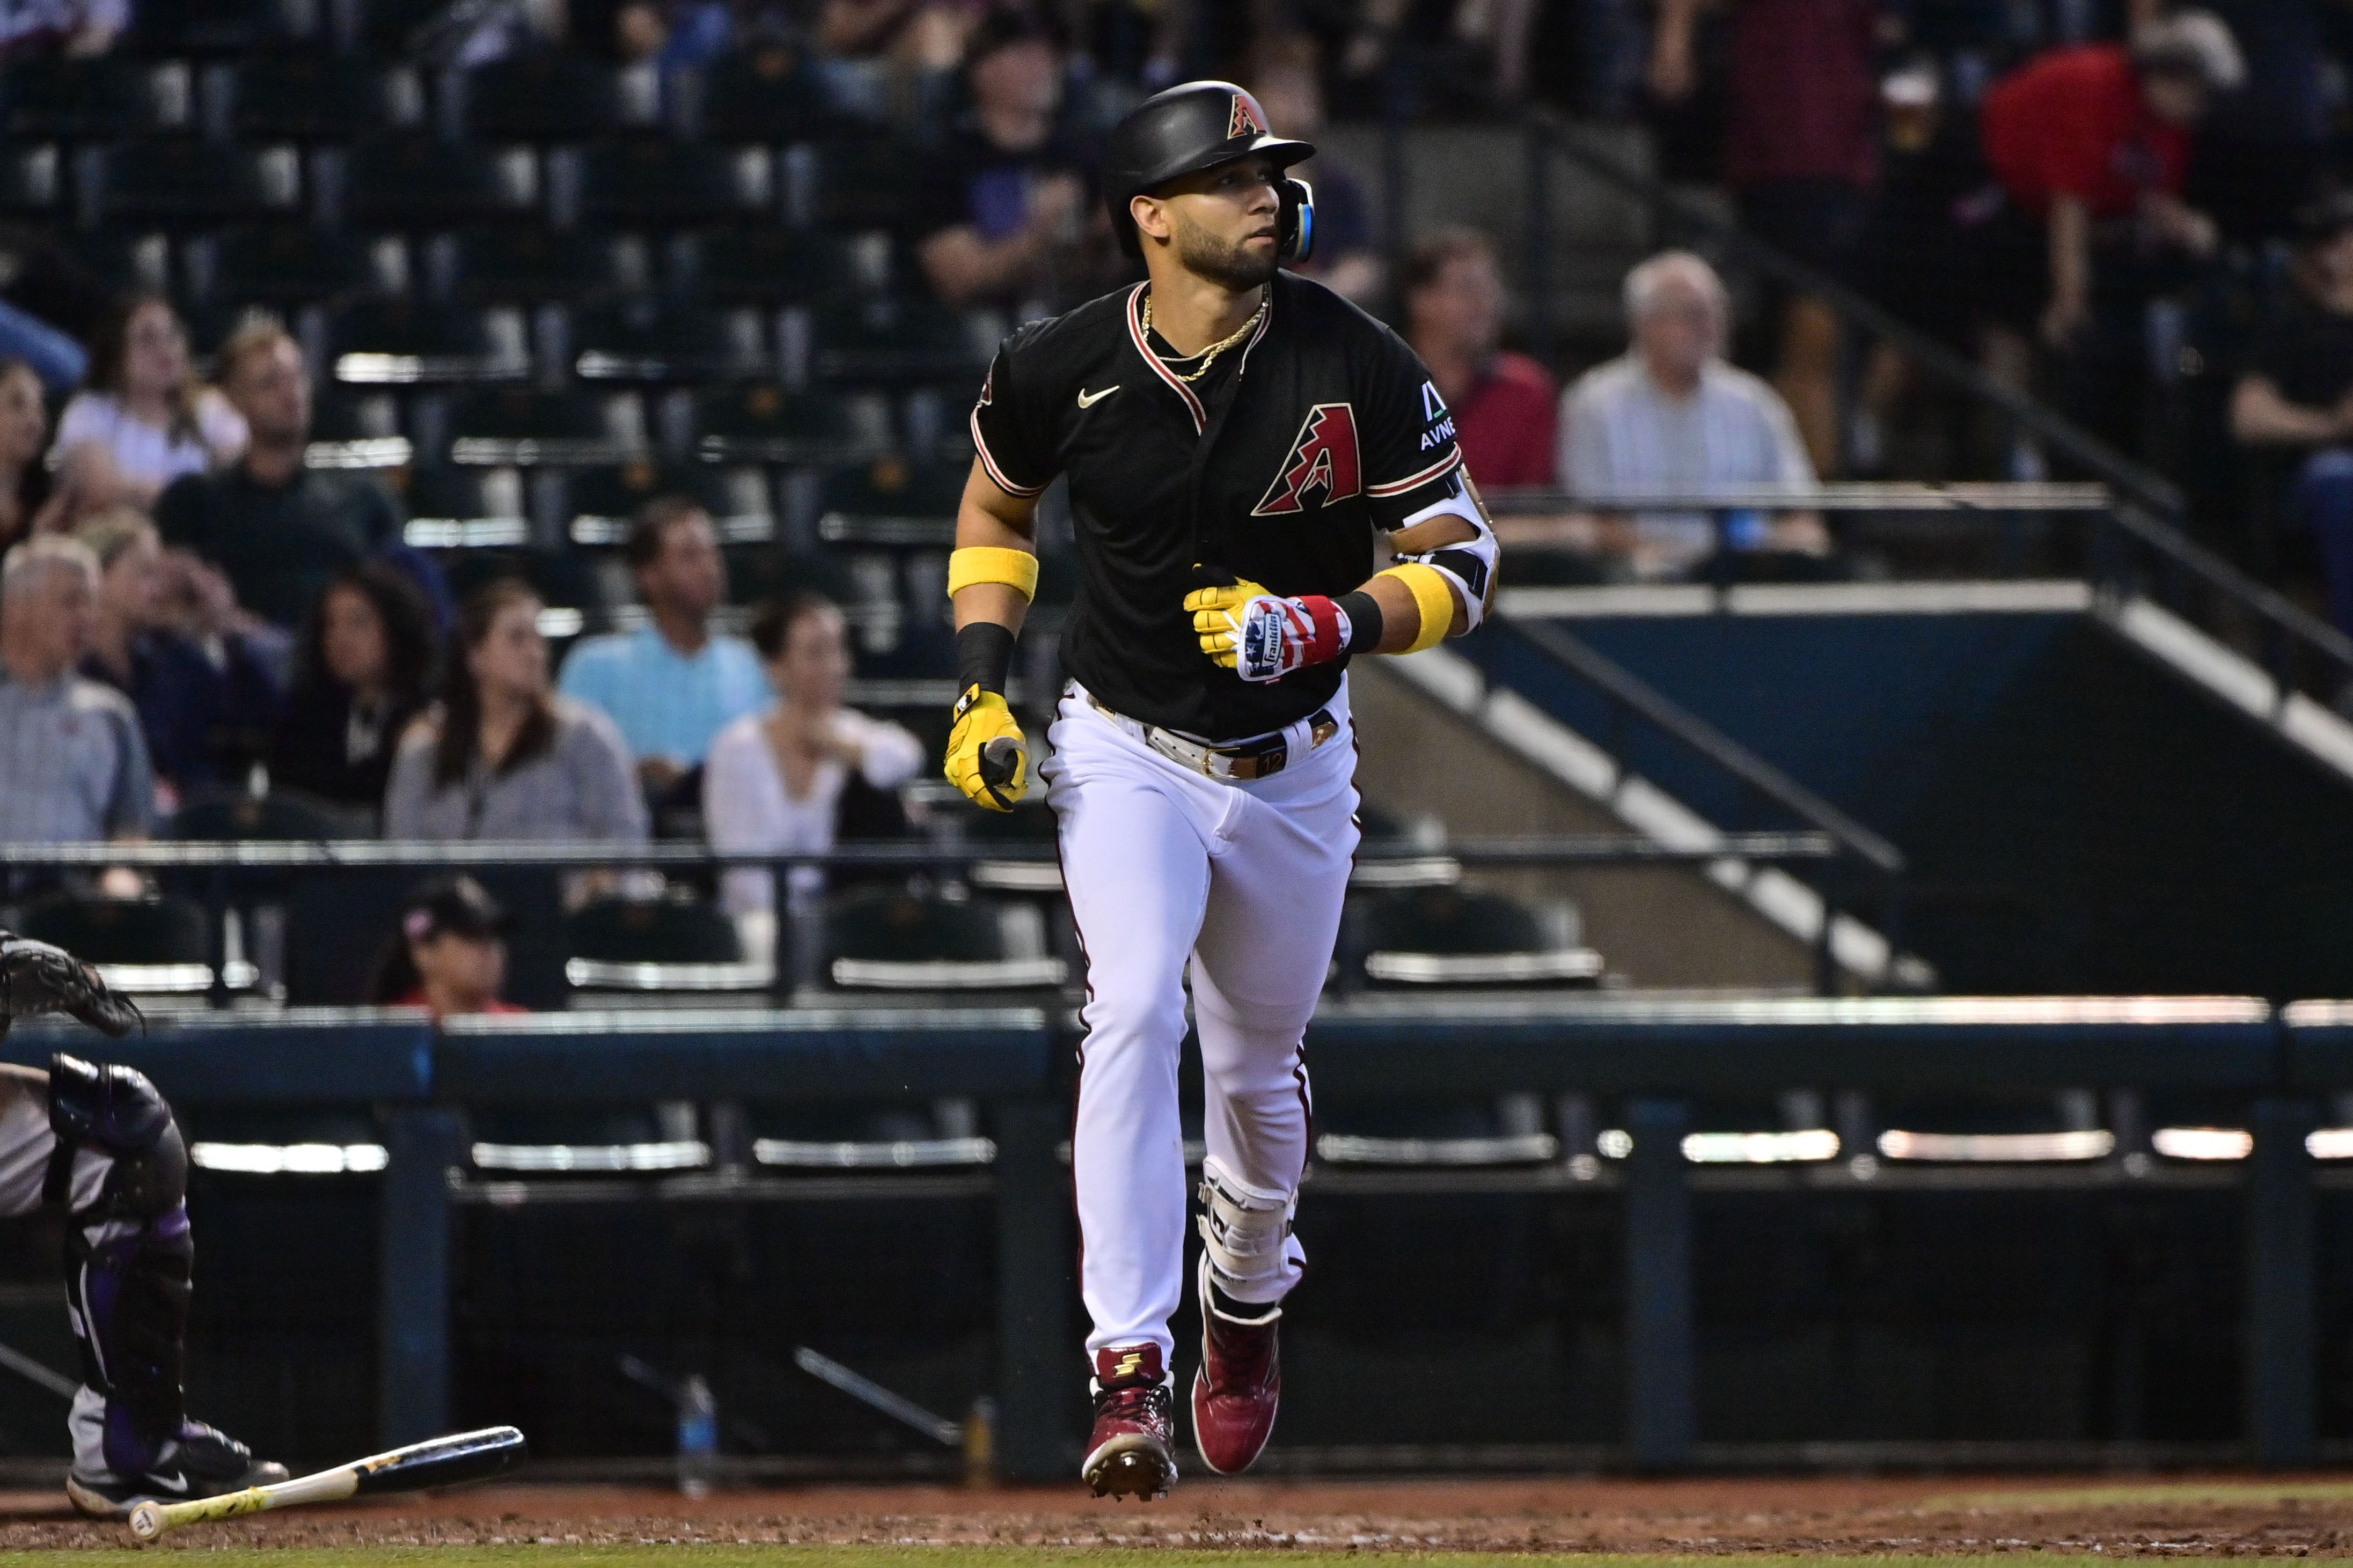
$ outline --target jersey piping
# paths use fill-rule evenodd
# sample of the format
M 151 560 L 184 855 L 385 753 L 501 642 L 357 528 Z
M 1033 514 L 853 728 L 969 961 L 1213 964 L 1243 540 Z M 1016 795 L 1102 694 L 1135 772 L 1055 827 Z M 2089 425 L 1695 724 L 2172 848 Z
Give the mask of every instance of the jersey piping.
M 1365 493 L 1369 497 L 1383 498 L 1408 493 L 1449 473 L 1461 463 L 1461 449 L 1457 447 L 1452 448 L 1441 458 L 1426 468 L 1406 478 L 1390 483 L 1367 485 Z
M 1129 294 L 1125 308 L 1131 341 L 1147 365 L 1183 399 L 1191 416 L 1197 436 L 1206 430 L 1207 410 L 1189 384 L 1176 374 L 1160 356 L 1151 350 L 1141 319 L 1141 300 L 1149 286 L 1148 282 L 1135 285 Z M 1267 290 L 1255 329 L 1238 360 L 1239 372 L 1246 372 L 1249 354 L 1266 333 L 1275 308 L 1271 286 Z

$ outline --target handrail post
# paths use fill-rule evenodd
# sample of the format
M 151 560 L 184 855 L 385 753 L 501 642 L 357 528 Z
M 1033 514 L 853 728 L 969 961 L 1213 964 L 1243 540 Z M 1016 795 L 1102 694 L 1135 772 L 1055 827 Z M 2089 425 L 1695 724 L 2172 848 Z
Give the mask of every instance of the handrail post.
M 1639 1099 L 1628 1108 L 1632 1147 L 1626 1163 L 1626 1436 L 1635 1468 L 1649 1470 L 1676 1469 L 1689 1464 L 1695 1437 L 1695 1340 L 1693 1293 L 1690 1200 L 1681 1147 L 1690 1126 L 1691 1110 L 1682 1101 Z
M 1039 1480 L 1062 1478 L 1075 1462 L 1064 1417 L 1068 1396 L 1076 1386 L 1067 1321 L 1072 1249 L 1068 1233 L 1067 1174 L 1056 1156 L 1057 1144 L 1067 1130 L 1067 1116 L 1050 1102 L 1008 1102 L 999 1108 L 996 1131 L 997 1334 L 997 1466 L 1008 1479 Z
M 2316 1107 L 2306 1100 L 2268 1097 L 2255 1100 L 2247 1189 L 2247 1282 L 2243 1376 L 2246 1438 L 2255 1463 L 2273 1468 L 2306 1467 L 2317 1459 L 2316 1215 L 2306 1138 L 2318 1121 Z
M 460 1161 L 459 1113 L 449 1107 L 413 1106 L 392 1107 L 385 1114 L 386 1164 L 381 1182 L 379 1233 L 378 1419 L 381 1441 L 389 1448 L 448 1430 L 451 1371 L 451 1203 L 448 1173 Z

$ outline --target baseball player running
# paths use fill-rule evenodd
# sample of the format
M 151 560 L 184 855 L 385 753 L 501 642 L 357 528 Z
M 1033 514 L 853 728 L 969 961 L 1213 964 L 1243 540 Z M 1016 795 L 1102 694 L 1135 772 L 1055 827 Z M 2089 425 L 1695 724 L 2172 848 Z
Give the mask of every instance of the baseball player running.
M 116 1065 L 97 1066 L 59 1052 L 47 1072 L 0 1063 L 0 1216 L 20 1216 L 47 1200 L 69 1206 L 64 1267 L 69 1318 L 81 1352 L 83 1381 L 68 1415 L 73 1454 L 66 1488 L 77 1510 L 95 1517 L 125 1517 L 142 1500 L 183 1500 L 288 1479 L 285 1466 L 255 1460 L 243 1444 L 185 1415 L 182 1373 L 193 1252 L 185 1205 L 187 1153 L 169 1109 L 144 1074 Z M 0 1037 L 16 1017 L 63 1012 L 113 1037 L 126 1034 L 138 1019 L 137 1010 L 68 952 L 0 930 Z
M 1112 133 L 1104 177 L 1112 219 L 1150 279 L 1014 333 L 998 350 L 971 420 L 977 456 L 964 494 L 951 569 L 961 692 L 944 771 L 978 805 L 1008 810 L 1027 787 L 1027 742 L 1002 693 L 1037 573 L 1032 533 L 1037 498 L 1058 475 L 1068 477 L 1082 581 L 1060 649 L 1067 674 L 1043 772 L 1089 975 L 1073 1159 L 1096 1413 L 1082 1474 L 1099 1495 L 1165 1496 L 1174 1478 L 1170 1318 L 1181 1298 L 1187 1198 L 1176 1080 L 1188 984 L 1208 1084 L 1198 1282 L 1206 1342 L 1190 1394 L 1197 1447 L 1212 1471 L 1240 1471 L 1261 1453 L 1277 1415 L 1281 1305 L 1303 1268 L 1291 1221 L 1308 1151 L 1309 1092 L 1301 1044 L 1331 960 L 1357 833 L 1345 667 L 1352 656 L 1417 652 L 1478 626 L 1494 578 L 1497 544 L 1455 445 L 1453 422 L 1420 362 L 1394 333 L 1321 286 L 1279 269 L 1313 241 L 1313 193 L 1284 172 L 1314 147 L 1271 136 L 1252 96 L 1226 82 L 1169 88 L 1135 109 Z

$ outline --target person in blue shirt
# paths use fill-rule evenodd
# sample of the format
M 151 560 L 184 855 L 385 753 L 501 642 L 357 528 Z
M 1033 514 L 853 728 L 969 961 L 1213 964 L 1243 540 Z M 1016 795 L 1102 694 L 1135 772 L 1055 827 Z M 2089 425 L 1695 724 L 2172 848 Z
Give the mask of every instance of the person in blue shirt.
M 564 696 L 599 708 L 615 721 L 637 760 L 639 781 L 649 796 L 661 796 L 702 761 L 713 737 L 735 718 L 764 710 L 774 698 L 757 655 L 744 639 L 713 631 L 712 617 L 726 597 L 726 570 L 712 521 L 702 506 L 684 497 L 664 496 L 646 502 L 635 522 L 625 552 L 649 616 L 643 627 L 586 638 L 572 649 L 563 667 L 559 687 Z

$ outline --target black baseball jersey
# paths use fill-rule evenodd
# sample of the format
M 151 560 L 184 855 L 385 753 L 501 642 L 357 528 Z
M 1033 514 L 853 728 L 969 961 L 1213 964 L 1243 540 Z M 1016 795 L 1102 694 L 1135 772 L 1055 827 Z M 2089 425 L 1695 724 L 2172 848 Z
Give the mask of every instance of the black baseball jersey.
M 999 347 L 971 421 L 976 447 L 990 478 L 1011 494 L 1031 497 L 1067 474 L 1081 568 L 1080 588 L 1060 650 L 1065 669 L 1117 712 L 1208 740 L 1261 735 L 1312 714 L 1337 691 L 1343 664 L 1311 667 L 1272 683 L 1250 684 L 1204 657 L 1183 602 L 1206 563 L 1284 595 L 1336 595 L 1359 588 L 1372 574 L 1375 529 L 1390 530 L 1461 484 L 1453 421 L 1419 358 L 1395 333 L 1317 282 L 1278 272 L 1257 330 L 1190 384 L 1148 347 L 1141 314 L 1146 286 L 1137 285 L 1017 331 Z

